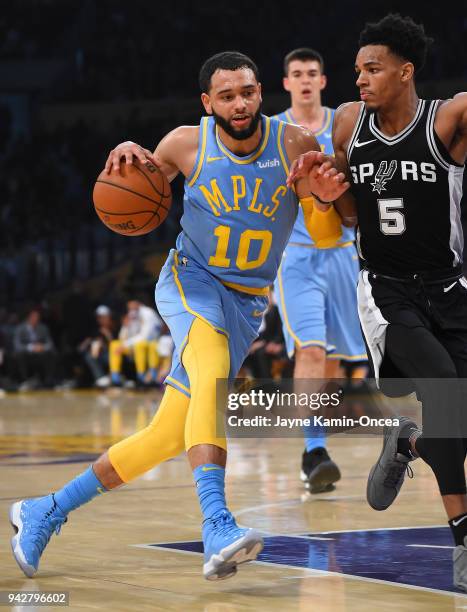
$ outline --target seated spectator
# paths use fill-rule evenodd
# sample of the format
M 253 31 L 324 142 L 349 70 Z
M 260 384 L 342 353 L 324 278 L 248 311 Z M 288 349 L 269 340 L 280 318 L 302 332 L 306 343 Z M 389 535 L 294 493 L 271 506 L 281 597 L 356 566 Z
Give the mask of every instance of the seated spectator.
M 162 322 L 154 309 L 144 305 L 137 300 L 129 300 L 127 304 L 127 314 L 119 334 L 119 339 L 111 341 L 109 349 L 109 360 L 112 386 L 122 386 L 121 372 L 123 356 L 128 356 L 134 359 L 138 385 L 143 386 L 157 382 L 157 369 L 159 361 L 156 341 L 160 334 Z
M 28 390 L 43 387 L 50 388 L 54 386 L 55 364 L 55 354 L 54 345 L 48 327 L 41 322 L 41 315 L 38 309 L 32 309 L 24 322 L 18 325 L 14 334 L 14 350 L 21 380 L 19 390 Z
M 109 348 L 110 342 L 114 339 L 115 327 L 115 323 L 110 308 L 105 305 L 100 305 L 95 311 L 97 326 L 97 331 L 93 337 L 88 337 L 80 344 L 79 349 L 93 377 L 95 386 L 102 388 L 106 387 L 110 385 L 109 367 Z

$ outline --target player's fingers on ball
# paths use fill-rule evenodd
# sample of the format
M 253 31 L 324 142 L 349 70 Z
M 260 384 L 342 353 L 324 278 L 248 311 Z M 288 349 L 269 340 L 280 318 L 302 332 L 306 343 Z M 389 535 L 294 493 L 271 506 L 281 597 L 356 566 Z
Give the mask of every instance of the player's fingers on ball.
M 124 153 L 125 163 L 129 165 L 133 164 L 133 153 L 130 151 L 125 151 Z
M 148 160 L 147 155 L 148 151 L 142 147 L 138 145 L 133 145 L 131 149 L 133 155 L 139 160 L 141 164 L 146 164 Z
M 114 151 L 112 155 L 112 161 L 111 163 L 113 171 L 120 173 L 120 153 L 116 151 Z
M 156 161 L 151 151 L 147 149 L 143 149 L 146 159 L 150 161 L 156 165 Z

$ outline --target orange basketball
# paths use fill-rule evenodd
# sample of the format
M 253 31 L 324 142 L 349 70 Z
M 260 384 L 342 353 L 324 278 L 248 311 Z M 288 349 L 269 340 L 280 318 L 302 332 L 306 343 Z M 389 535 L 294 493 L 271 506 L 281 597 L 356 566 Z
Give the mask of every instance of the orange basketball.
M 127 236 L 142 235 L 148 233 L 157 227 L 165 220 L 170 209 L 172 198 L 170 186 L 166 177 L 153 163 L 142 164 L 135 158 L 132 164 L 120 163 L 120 175 L 112 169 L 110 175 L 103 170 L 98 177 L 93 190 L 93 200 L 96 213 L 104 224 L 110 229 L 117 233 Z

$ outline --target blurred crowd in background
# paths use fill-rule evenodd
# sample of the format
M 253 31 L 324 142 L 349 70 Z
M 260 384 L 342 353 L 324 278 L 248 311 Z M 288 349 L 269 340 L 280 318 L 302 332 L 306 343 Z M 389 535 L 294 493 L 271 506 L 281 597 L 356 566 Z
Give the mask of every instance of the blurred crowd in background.
M 68 389 L 94 387 L 100 389 L 115 387 L 143 390 L 161 386 L 170 370 L 173 345 L 168 328 L 152 305 L 147 295 L 132 297 L 109 306 L 103 303 L 96 306 L 77 285 L 58 310 L 45 302 L 32 306 L 21 316 L 4 308 L 0 308 L 0 389 L 22 392 L 43 389 Z M 287 356 L 278 309 L 272 291 L 269 305 L 264 314 L 259 336 L 252 346 L 240 374 L 241 378 L 262 379 L 289 377 L 293 370 L 293 363 Z
M 182 210 L 182 179 L 172 183 L 174 197 L 171 215 L 161 227 L 146 237 L 131 239 L 111 234 L 97 219 L 92 206 L 92 187 L 112 146 L 127 139 L 151 149 L 171 129 L 183 123 L 197 124 L 201 113 L 197 76 L 203 60 L 220 50 L 237 49 L 252 56 L 260 68 L 266 114 L 282 111 L 289 102 L 282 89 L 282 59 L 290 49 L 311 45 L 323 54 L 328 81 L 323 103 L 334 107 L 356 96 L 353 58 L 358 46 L 358 36 L 366 21 L 377 20 L 382 16 L 377 4 L 368 0 L 321 5 L 298 0 L 290 7 L 262 3 L 217 1 L 215 12 L 211 3 L 178 2 L 175 10 L 171 4 L 118 0 L 16 0 L 3 6 L 0 15 L 0 292 L 0 377 L 3 387 L 19 390 L 44 386 L 124 385 L 126 379 L 142 387 L 159 384 L 168 365 L 170 347 L 161 319 L 143 352 L 119 349 L 120 380 L 110 372 L 110 346 L 113 341 L 124 343 L 133 310 L 127 304 L 135 301 L 152 308 L 156 269 L 143 292 L 130 291 L 116 296 L 109 273 L 126 259 L 137 259 L 150 252 L 164 253 L 175 242 Z M 417 78 L 425 97 L 450 96 L 467 80 L 467 18 L 461 4 L 451 3 L 449 12 L 435 5 L 428 12 L 425 2 L 394 0 L 392 9 L 424 23 L 427 33 L 434 38 L 425 69 Z M 279 321 L 271 304 L 260 338 L 253 346 L 245 367 L 254 376 L 285 375 L 290 368 L 284 350 Z M 101 294 L 91 296 L 86 285 L 99 274 Z

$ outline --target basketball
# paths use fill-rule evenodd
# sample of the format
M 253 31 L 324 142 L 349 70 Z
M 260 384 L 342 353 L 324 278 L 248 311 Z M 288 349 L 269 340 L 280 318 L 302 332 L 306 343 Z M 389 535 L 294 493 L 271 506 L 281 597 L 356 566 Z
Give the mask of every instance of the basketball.
M 127 236 L 135 236 L 147 234 L 160 225 L 166 218 L 170 209 L 172 198 L 170 186 L 166 176 L 153 164 L 149 162 L 142 164 L 135 158 L 132 165 L 124 163 L 120 164 L 120 174 L 112 170 L 109 175 L 105 170 L 100 173 L 95 184 L 93 192 L 93 200 L 96 213 L 104 224 L 114 232 Z

